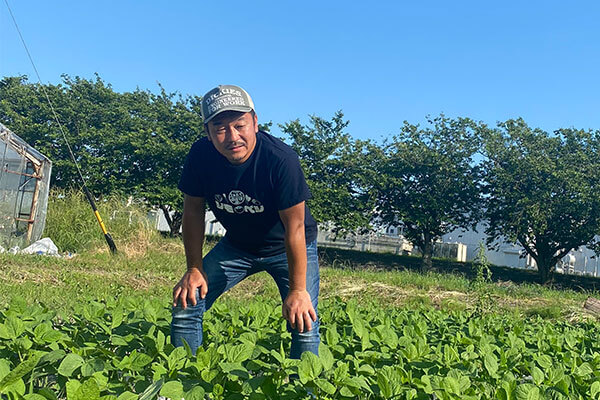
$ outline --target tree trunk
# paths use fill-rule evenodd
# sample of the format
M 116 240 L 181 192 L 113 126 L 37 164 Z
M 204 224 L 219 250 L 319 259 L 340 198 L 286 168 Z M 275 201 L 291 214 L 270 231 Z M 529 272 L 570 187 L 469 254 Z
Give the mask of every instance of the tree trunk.
M 171 236 L 179 236 L 180 234 L 180 230 L 182 225 L 182 221 L 183 213 L 177 210 L 175 210 L 172 217 L 172 225 Z
M 430 235 L 424 235 L 424 240 L 422 249 L 422 253 L 421 272 L 425 273 L 432 270 L 432 261 L 433 245 L 433 241 Z
M 555 265 L 549 260 L 545 258 L 540 257 L 537 263 L 538 272 L 541 284 L 547 284 L 552 278 Z
M 600 315 L 600 300 L 596 299 L 592 297 L 589 297 L 586 301 L 584 305 L 584 308 L 596 314 Z
M 167 205 L 161 205 L 160 207 L 166 220 L 170 230 L 170 236 L 173 237 L 178 236 L 181 225 L 182 217 L 182 213 L 174 210 L 173 219 L 170 213 L 170 207 Z

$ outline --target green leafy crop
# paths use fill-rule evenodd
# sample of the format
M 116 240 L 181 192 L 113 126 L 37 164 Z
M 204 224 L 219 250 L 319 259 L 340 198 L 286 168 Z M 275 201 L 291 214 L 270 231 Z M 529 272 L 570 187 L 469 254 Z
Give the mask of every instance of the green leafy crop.
M 591 322 L 574 324 L 533 319 L 523 319 L 490 313 L 446 312 L 433 309 L 418 310 L 398 309 L 392 310 L 329 298 L 320 305 L 322 343 L 317 356 L 305 352 L 299 361 L 287 358 L 291 339 L 276 302 L 250 302 L 240 306 L 215 305 L 205 317 L 205 345 L 193 356 L 189 347 L 173 348 L 169 338 L 170 309 L 153 298 L 125 297 L 115 300 L 82 304 L 70 318 L 64 319 L 40 305 L 12 304 L 0 312 L 0 398 L 14 400 L 150 400 L 160 396 L 172 399 L 301 399 L 314 397 L 322 399 L 600 399 L 600 324 Z

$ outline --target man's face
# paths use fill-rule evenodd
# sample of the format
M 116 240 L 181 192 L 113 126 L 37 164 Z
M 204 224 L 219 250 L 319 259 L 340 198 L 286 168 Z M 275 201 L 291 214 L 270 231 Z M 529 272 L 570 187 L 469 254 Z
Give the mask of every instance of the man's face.
M 213 144 L 219 153 L 223 155 L 231 164 L 240 164 L 246 161 L 252 153 L 256 144 L 256 134 L 258 130 L 257 116 L 249 112 L 245 113 L 234 111 L 227 111 L 217 115 L 207 124 L 208 132 L 208 138 Z

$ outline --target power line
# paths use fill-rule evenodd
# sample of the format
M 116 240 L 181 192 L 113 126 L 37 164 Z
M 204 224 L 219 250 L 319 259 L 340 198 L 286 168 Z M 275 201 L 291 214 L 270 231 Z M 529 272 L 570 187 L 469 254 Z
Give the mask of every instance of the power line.
M 54 119 L 56 122 L 67 146 L 70 155 L 76 167 L 79 176 L 82 182 L 82 187 L 91 206 L 98 222 L 102 230 L 108 245 L 112 253 L 115 253 L 117 249 L 111 236 L 108 232 L 100 216 L 90 192 L 87 187 L 86 181 L 82 173 L 78 162 L 75 157 L 64 130 L 63 126 L 60 121 L 50 98 L 45 87 L 42 82 L 40 75 L 35 64 L 10 6 L 9 5 L 8 0 L 4 0 L 10 15 L 32 66 L 38 79 L 39 85 L 51 109 Z

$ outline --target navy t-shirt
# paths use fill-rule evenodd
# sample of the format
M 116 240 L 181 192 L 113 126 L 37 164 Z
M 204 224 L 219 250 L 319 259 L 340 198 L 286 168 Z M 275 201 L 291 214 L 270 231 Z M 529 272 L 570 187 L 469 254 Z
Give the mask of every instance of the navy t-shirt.
M 194 143 L 186 159 L 178 188 L 187 195 L 204 198 L 218 220 L 227 230 L 226 237 L 234 246 L 257 256 L 263 257 L 279 254 L 285 251 L 284 238 L 285 229 L 277 211 L 286 209 L 310 198 L 311 194 L 305 180 L 297 155 L 292 148 L 280 140 L 260 130 L 256 136 L 256 145 L 250 157 L 241 165 L 233 165 L 215 149 L 212 143 L 205 137 Z M 317 229 L 316 223 L 305 204 L 305 235 L 307 244 L 316 239 Z

